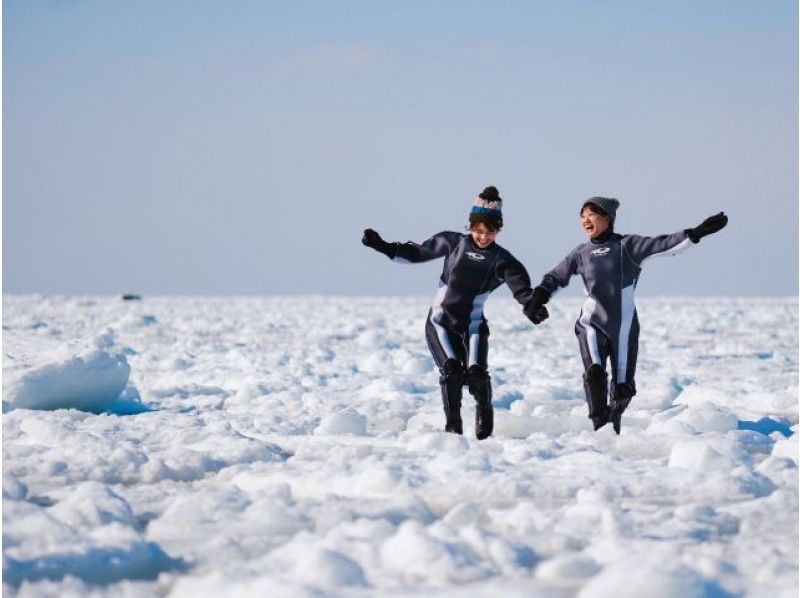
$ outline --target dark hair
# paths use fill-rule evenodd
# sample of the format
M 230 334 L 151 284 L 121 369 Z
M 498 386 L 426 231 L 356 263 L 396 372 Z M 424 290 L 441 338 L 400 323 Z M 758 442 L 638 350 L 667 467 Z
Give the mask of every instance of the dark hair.
M 580 214 L 583 214 L 584 210 L 588 209 L 592 212 L 599 215 L 608 217 L 610 218 L 609 214 L 599 206 L 597 204 L 590 202 L 586 202 L 582 208 Z
M 503 221 L 501 217 L 486 215 L 488 214 L 479 214 L 471 213 L 469 216 L 469 228 L 471 229 L 478 224 L 483 223 L 486 227 L 492 231 L 500 231 L 503 225 Z

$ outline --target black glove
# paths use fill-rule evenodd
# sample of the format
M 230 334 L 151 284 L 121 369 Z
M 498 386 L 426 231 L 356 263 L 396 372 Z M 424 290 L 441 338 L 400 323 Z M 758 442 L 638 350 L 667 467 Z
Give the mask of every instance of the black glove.
M 722 212 L 706 218 L 701 224 L 694 228 L 687 229 L 687 234 L 694 243 L 698 243 L 700 239 L 706 236 L 717 232 L 726 226 L 729 218 Z
M 392 260 L 395 256 L 397 251 L 397 247 L 396 243 L 389 243 L 383 240 L 379 234 L 374 229 L 365 229 L 362 238 L 362 244 L 388 256 Z
M 532 297 L 524 307 L 523 310 L 526 316 L 535 324 L 539 324 L 549 317 L 549 311 L 543 306 L 549 301 L 550 293 L 541 287 L 537 286 L 533 291 Z
M 545 306 L 541 306 L 535 311 L 529 312 L 526 305 L 525 311 L 525 315 L 530 319 L 533 324 L 537 325 L 541 323 L 549 317 L 549 312 Z

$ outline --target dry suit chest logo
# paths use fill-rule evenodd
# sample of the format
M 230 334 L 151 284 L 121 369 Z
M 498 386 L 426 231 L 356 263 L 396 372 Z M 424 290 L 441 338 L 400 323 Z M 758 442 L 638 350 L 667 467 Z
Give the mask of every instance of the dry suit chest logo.
M 592 251 L 591 250 L 591 255 L 599 256 L 603 256 L 608 254 L 610 252 L 610 248 L 606 247 L 602 247 L 604 248 L 598 248 Z
M 485 256 L 482 255 L 474 252 L 469 252 L 469 251 L 465 253 L 467 257 L 473 260 L 477 261 L 481 261 L 485 259 Z

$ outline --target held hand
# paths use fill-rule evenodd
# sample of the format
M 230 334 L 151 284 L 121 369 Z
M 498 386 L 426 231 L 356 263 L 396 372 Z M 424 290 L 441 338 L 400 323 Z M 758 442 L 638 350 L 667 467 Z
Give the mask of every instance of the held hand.
M 547 290 L 540 286 L 538 286 L 533 289 L 532 300 L 537 306 L 547 304 L 550 298 L 550 294 Z
M 545 321 L 549 316 L 549 312 L 545 306 L 540 306 L 537 310 L 530 313 L 529 314 L 527 309 L 525 310 L 525 314 L 530 320 L 534 325 L 538 325 Z
M 550 299 L 550 293 L 538 285 L 533 291 L 531 299 L 526 303 L 523 309 L 525 314 L 534 324 L 538 324 L 548 317 L 548 313 L 544 306 Z M 542 318 L 541 310 L 544 310 Z
M 536 287 L 533 291 L 532 297 L 524 307 L 523 310 L 526 316 L 536 325 L 540 324 L 549 317 L 549 313 L 544 304 L 549 301 L 550 295 L 543 287 Z
M 700 224 L 696 227 L 687 231 L 692 241 L 696 243 L 702 238 L 706 236 L 717 232 L 726 226 L 729 218 L 722 212 L 721 212 L 707 218 Z

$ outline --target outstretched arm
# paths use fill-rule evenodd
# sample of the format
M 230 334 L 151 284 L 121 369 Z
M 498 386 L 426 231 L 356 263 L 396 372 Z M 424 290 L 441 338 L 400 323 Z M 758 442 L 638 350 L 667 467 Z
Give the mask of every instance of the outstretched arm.
M 670 234 L 661 235 L 653 237 L 644 237 L 636 235 L 626 235 L 624 244 L 629 256 L 638 266 L 651 257 L 675 255 L 682 252 L 699 242 L 701 238 L 719 231 L 727 224 L 728 219 L 725 213 L 721 212 L 708 218 L 696 227 Z
M 708 218 L 695 228 L 686 229 L 672 234 L 668 234 L 651 237 L 646 237 L 635 235 L 626 235 L 623 242 L 623 246 L 631 260 L 639 267 L 647 260 L 653 257 L 675 255 L 684 251 L 699 242 L 701 238 L 719 231 L 727 224 L 727 216 L 721 212 Z
M 677 255 L 694 245 L 686 230 L 671 234 L 667 234 L 650 237 L 635 235 L 625 235 L 622 244 L 626 253 L 636 266 L 641 267 L 644 262 L 652 257 Z
M 366 229 L 361 243 L 386 255 L 392 260 L 409 263 L 417 263 L 424 262 L 448 255 L 458 242 L 461 236 L 457 233 L 445 231 L 434 235 L 420 244 L 411 242 L 401 243 L 396 242 L 390 243 L 383 240 L 377 232 L 371 229 Z
M 394 258 L 397 261 L 408 263 L 420 263 L 447 256 L 456 246 L 462 237 L 459 233 L 448 231 L 443 231 L 432 236 L 419 244 L 410 241 L 397 244 L 397 252 Z

